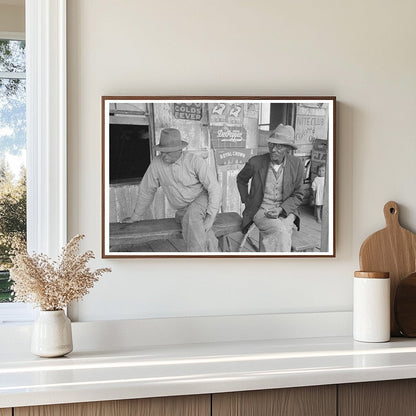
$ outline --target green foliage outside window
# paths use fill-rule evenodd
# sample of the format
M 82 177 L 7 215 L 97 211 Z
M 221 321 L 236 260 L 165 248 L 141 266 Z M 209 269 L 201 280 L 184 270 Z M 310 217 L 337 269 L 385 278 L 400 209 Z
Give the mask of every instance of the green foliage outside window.
M 25 41 L 0 40 L 0 72 L 5 73 L 0 79 L 0 302 L 8 302 L 12 300 L 8 269 L 12 266 L 11 259 L 14 249 L 25 244 L 26 240 L 26 173 L 23 162 L 19 172 L 10 168 L 10 163 L 22 163 L 26 144 L 26 102 L 25 57 Z
M 12 266 L 11 261 L 11 257 L 15 248 L 20 247 L 25 244 L 26 238 L 26 176 L 24 171 L 22 171 L 22 177 L 16 182 L 13 181 L 13 177 L 7 167 L 4 162 L 0 164 L 0 302 L 7 302 L 13 299 L 10 289 L 9 275 L 7 270 Z

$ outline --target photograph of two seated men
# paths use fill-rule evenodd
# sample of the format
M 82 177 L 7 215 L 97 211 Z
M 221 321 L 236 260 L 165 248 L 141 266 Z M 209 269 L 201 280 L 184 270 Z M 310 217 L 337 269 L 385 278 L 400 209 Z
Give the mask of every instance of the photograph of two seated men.
M 332 173 L 333 133 L 333 101 L 320 99 L 284 101 L 275 100 L 231 101 L 151 101 L 114 99 L 106 101 L 106 134 L 103 141 L 106 148 L 105 216 L 108 220 L 108 254 L 146 255 L 153 254 L 195 254 L 282 255 L 311 255 L 330 254 L 332 250 L 333 216 L 333 177 Z

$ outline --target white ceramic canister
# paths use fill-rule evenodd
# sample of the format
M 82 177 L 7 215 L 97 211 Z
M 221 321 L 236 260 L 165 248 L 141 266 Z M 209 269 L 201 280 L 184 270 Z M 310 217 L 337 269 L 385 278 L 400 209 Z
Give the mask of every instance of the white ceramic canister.
M 367 342 L 386 342 L 390 340 L 390 280 L 388 272 L 375 272 L 355 271 L 354 276 L 353 311 L 353 337 L 356 341 Z

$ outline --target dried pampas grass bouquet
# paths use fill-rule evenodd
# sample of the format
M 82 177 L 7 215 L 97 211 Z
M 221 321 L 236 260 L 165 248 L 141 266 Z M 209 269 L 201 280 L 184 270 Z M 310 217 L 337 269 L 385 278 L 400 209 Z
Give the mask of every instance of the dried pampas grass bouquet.
M 83 254 L 79 254 L 79 244 L 85 235 L 76 235 L 63 249 L 57 261 L 54 261 L 44 254 L 35 254 L 29 255 L 26 250 L 16 253 L 12 260 L 13 266 L 10 271 L 10 278 L 13 282 L 12 288 L 15 296 L 13 301 L 33 303 L 43 311 L 55 311 L 60 310 L 67 306 L 73 301 L 80 299 L 85 296 L 103 273 L 110 272 L 111 268 L 103 268 L 93 271 L 88 268 L 87 264 L 89 260 L 94 258 L 93 251 L 88 251 Z

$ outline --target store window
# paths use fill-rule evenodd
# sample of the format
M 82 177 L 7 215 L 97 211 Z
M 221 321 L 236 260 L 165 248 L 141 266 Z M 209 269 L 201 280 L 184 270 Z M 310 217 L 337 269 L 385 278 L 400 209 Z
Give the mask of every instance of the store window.
M 135 183 L 139 183 L 144 175 L 151 160 L 151 143 L 150 139 L 151 133 L 151 105 L 146 103 L 111 103 L 110 108 L 110 184 L 113 185 Z

